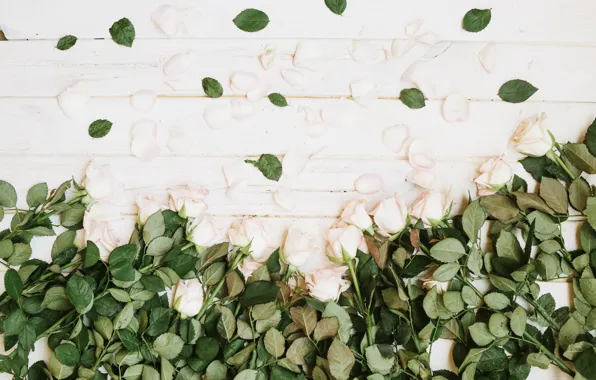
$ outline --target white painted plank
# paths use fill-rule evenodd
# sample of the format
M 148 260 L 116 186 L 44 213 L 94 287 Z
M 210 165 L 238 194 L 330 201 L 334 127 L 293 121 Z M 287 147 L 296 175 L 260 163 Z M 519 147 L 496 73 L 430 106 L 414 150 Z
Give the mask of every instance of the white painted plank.
M 520 157 L 508 143 L 519 122 L 525 118 L 545 111 L 547 118 L 543 123 L 561 142 L 582 140 L 587 127 L 596 117 L 596 103 L 546 103 L 534 102 L 514 105 L 501 102 L 471 102 L 470 120 L 460 123 L 446 123 L 441 114 L 442 101 L 429 101 L 424 109 L 410 110 L 397 100 L 379 100 L 366 109 L 350 100 L 294 98 L 288 100 L 291 107 L 281 108 L 274 106 L 266 98 L 257 105 L 258 112 L 252 117 L 227 128 L 213 129 L 208 127 L 203 117 L 204 110 L 209 107 L 229 105 L 230 99 L 176 98 L 158 98 L 152 112 L 144 114 L 132 108 L 129 98 L 92 98 L 82 118 L 73 120 L 64 115 L 55 98 L 0 98 L 0 125 L 5 126 L 0 145 L 0 155 L 25 157 L 29 155 L 130 155 L 130 126 L 142 119 L 154 120 L 173 131 L 184 131 L 193 142 L 192 151 L 174 153 L 164 150 L 162 156 L 223 156 L 271 154 L 283 155 L 291 150 L 298 149 L 310 154 L 317 152 L 317 157 L 405 158 L 405 154 L 392 152 L 382 144 L 382 132 L 389 125 L 408 124 L 412 138 L 422 138 L 438 159 L 448 160 L 488 157 L 507 153 L 507 158 L 513 160 Z M 302 106 L 309 106 L 318 113 L 322 110 L 328 121 L 327 133 L 315 139 L 307 135 L 304 114 L 298 110 Z M 115 123 L 110 133 L 102 139 L 93 139 L 88 136 L 87 126 L 95 119 L 107 119 Z
M 404 26 L 418 19 L 426 20 L 422 32 L 435 32 L 444 40 L 480 40 L 569 43 L 596 43 L 596 27 L 587 16 L 596 14 L 596 4 L 590 0 L 526 0 L 521 2 L 516 0 L 488 1 L 461 0 L 456 2 L 448 2 L 440 0 L 425 0 L 406 3 L 389 0 L 351 0 L 343 17 L 336 16 L 326 8 L 323 1 L 253 0 L 249 4 L 242 0 L 231 0 L 223 2 L 204 0 L 199 1 L 133 0 L 121 1 L 83 2 L 75 0 L 40 1 L 36 0 L 21 0 L 0 2 L 0 25 L 9 39 L 56 39 L 67 34 L 74 34 L 81 38 L 109 38 L 108 30 L 112 23 L 122 17 L 128 17 L 134 23 L 138 38 L 154 38 L 164 36 L 151 22 L 151 14 L 162 4 L 196 7 L 203 15 L 195 26 L 199 37 L 208 38 L 230 37 L 235 38 L 392 38 L 405 36 Z M 258 8 L 268 13 L 271 21 L 268 27 L 259 33 L 251 34 L 238 30 L 231 20 L 246 7 Z M 492 8 L 492 23 L 481 33 L 469 33 L 462 30 L 461 21 L 465 13 L 472 8 Z
M 403 58 L 385 62 L 355 61 L 349 56 L 350 40 L 320 40 L 308 42 L 319 45 L 323 55 L 315 70 L 299 69 L 304 77 L 303 85 L 292 87 L 281 78 L 280 70 L 292 67 L 291 57 L 296 47 L 297 40 L 281 40 L 276 43 L 281 53 L 274 67 L 265 72 L 256 57 L 264 51 L 267 40 L 139 40 L 133 49 L 125 49 L 109 41 L 81 41 L 71 50 L 65 52 L 54 49 L 54 43 L 49 41 L 19 41 L 0 44 L 0 96 L 55 96 L 79 81 L 79 86 L 93 96 L 127 96 L 140 89 L 149 88 L 162 95 L 204 95 L 201 84 L 202 78 L 209 76 L 218 79 L 224 86 L 226 95 L 240 95 L 229 90 L 228 82 L 230 75 L 237 71 L 255 72 L 262 76 L 270 86 L 271 92 L 280 92 L 288 96 L 343 97 L 350 96 L 350 84 L 363 79 L 377 83 L 381 97 L 397 97 L 402 88 L 412 86 L 400 81 L 402 73 L 415 62 L 420 62 L 413 71 L 415 79 L 428 99 L 442 99 L 456 91 L 471 99 L 486 100 L 500 100 L 497 95 L 500 86 L 507 80 L 519 78 L 527 80 L 539 88 L 532 101 L 596 102 L 596 47 L 558 46 L 503 44 L 497 46 L 497 65 L 493 73 L 487 74 L 478 61 L 478 52 L 484 47 L 485 43 L 455 43 L 439 57 L 429 61 L 417 61 L 429 49 L 420 45 Z M 160 64 L 175 54 L 191 51 L 196 58 L 186 73 L 178 82 L 166 77 Z M 380 50 L 389 47 L 390 41 L 375 41 L 375 46 Z

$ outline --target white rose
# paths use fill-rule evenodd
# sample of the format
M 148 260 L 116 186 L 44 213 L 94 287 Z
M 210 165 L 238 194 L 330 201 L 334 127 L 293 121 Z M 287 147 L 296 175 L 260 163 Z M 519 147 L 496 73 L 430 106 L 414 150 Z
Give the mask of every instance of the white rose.
M 359 249 L 365 253 L 369 253 L 362 232 L 359 228 L 351 225 L 343 226 L 339 226 L 330 229 L 327 234 L 328 245 L 327 248 L 327 255 L 332 262 L 344 262 L 355 257 Z
M 164 204 L 156 200 L 150 196 L 137 196 L 136 201 L 137 206 L 139 210 L 138 213 L 138 224 L 144 225 L 149 217 L 154 214 L 165 209 L 166 207 Z
M 422 288 L 428 291 L 435 287 L 436 287 L 437 293 L 441 294 L 447 291 L 449 286 L 449 282 L 442 282 L 434 280 L 433 276 L 436 269 L 436 266 L 435 268 L 424 271 L 426 272 L 421 273 L 419 279 L 422 283 Z
M 193 317 L 199 313 L 203 305 L 204 297 L 203 288 L 198 279 L 192 279 L 190 280 L 180 280 L 177 285 L 174 300 L 173 307 L 179 312 L 187 317 Z
M 429 191 L 420 195 L 413 203 L 410 210 L 410 215 L 417 219 L 421 219 L 426 226 L 436 226 L 449 212 L 452 203 L 452 199 L 450 191 L 445 192 Z
M 254 261 L 250 259 L 245 259 L 242 264 L 239 268 L 240 271 L 243 275 L 245 280 L 247 280 L 252 274 L 252 273 L 264 265 L 261 263 Z
M 347 267 L 343 266 L 341 267 L 329 267 L 317 270 L 311 273 L 305 275 L 306 284 L 311 296 L 323 302 L 335 301 L 339 298 L 340 294 L 350 287 L 350 282 L 342 278 L 346 272 Z
M 91 199 L 96 200 L 105 200 L 118 194 L 121 190 L 121 186 L 114 178 L 110 171 L 109 166 L 98 166 L 91 162 L 90 162 L 85 171 L 85 177 L 82 184 Z
M 197 218 L 187 222 L 187 240 L 199 247 L 209 247 L 213 245 L 218 241 L 219 233 L 214 222 L 211 218 L 207 216 L 201 219 Z
M 496 158 L 492 158 L 483 163 L 479 169 L 480 174 L 474 181 L 477 187 L 479 196 L 487 196 L 495 193 L 512 179 L 513 173 L 512 168 L 500 157 Z
M 400 199 L 397 193 L 394 193 L 393 197 L 381 201 L 377 208 L 373 211 L 374 219 L 380 233 L 385 236 L 390 236 L 396 234 L 404 229 L 408 222 L 408 210 L 404 201 Z
M 252 219 L 245 219 L 241 221 L 235 221 L 228 232 L 228 237 L 231 244 L 240 247 L 246 247 L 250 245 L 250 251 L 249 253 L 253 260 L 260 262 L 264 261 L 268 258 L 272 251 L 269 245 L 267 237 L 262 224 Z
M 340 217 L 343 222 L 354 225 L 362 230 L 370 230 L 373 224 L 372 220 L 368 214 L 367 209 L 367 205 L 366 201 L 362 200 L 358 201 L 356 200 L 352 200 L 347 204 L 342 213 Z
M 206 211 L 207 207 L 206 203 L 204 201 L 209 194 L 208 190 L 202 187 L 187 185 L 168 190 L 170 197 L 170 208 L 178 212 L 182 218 L 197 217 L 201 216 Z
M 544 112 L 539 116 L 535 116 L 525 119 L 520 123 L 511 140 L 515 145 L 516 149 L 521 153 L 530 156 L 543 156 L 552 149 L 553 143 L 551 138 L 548 132 L 542 123 L 545 118 Z
M 105 260 L 114 249 L 120 245 L 120 238 L 113 229 L 115 222 L 121 219 L 121 216 L 116 207 L 116 206 L 103 202 L 93 204 L 89 211 L 85 211 L 83 222 L 83 228 L 77 231 L 75 245 L 81 248 L 85 248 L 88 240 L 95 243 L 100 252 L 100 257 Z
M 295 267 L 303 266 L 307 261 L 312 253 L 317 251 L 317 246 L 314 237 L 296 228 L 289 228 L 282 252 L 282 258 L 284 262 Z

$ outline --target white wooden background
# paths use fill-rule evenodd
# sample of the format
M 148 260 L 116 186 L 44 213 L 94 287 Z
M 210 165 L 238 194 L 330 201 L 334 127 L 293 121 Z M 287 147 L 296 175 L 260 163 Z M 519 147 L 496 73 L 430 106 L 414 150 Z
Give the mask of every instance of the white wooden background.
M 413 137 L 424 139 L 436 154 L 440 189 L 452 185 L 459 207 L 468 192 L 475 192 L 472 182 L 479 164 L 488 157 L 505 153 L 511 162 L 519 158 L 508 146 L 509 138 L 521 119 L 544 111 L 548 117 L 546 124 L 561 141 L 580 139 L 596 113 L 596 3 L 592 0 L 474 0 L 441 1 L 350 0 L 342 18 L 328 11 L 323 0 L 288 1 L 284 0 L 171 1 L 153 0 L 0 0 L 0 26 L 9 41 L 0 43 L 0 177 L 13 183 L 23 198 L 29 185 L 46 180 L 53 187 L 71 176 L 80 179 L 89 160 L 109 165 L 126 190 L 122 205 L 122 236 L 127 235 L 134 221 L 136 194 L 153 194 L 165 200 L 167 187 L 189 183 L 204 185 L 210 190 L 209 211 L 224 223 L 247 214 L 263 220 L 275 244 L 281 243 L 285 229 L 294 223 L 317 234 L 323 247 L 323 234 L 348 200 L 363 197 L 354 191 L 354 180 L 363 173 L 377 173 L 383 177 L 383 192 L 364 197 L 372 203 L 397 191 L 410 201 L 420 192 L 404 180 L 410 169 L 405 156 L 386 150 L 380 136 L 386 126 L 408 123 Z M 286 212 L 273 202 L 272 193 L 278 185 L 255 172 L 245 196 L 232 201 L 226 197 L 222 165 L 233 160 L 269 153 L 281 156 L 296 148 L 312 155 L 305 172 L 296 179 L 281 178 L 280 184 L 295 191 L 297 208 Z M 266 77 L 272 91 L 284 93 L 291 106 L 280 110 L 263 99 L 255 116 L 227 129 L 209 129 L 201 116 L 207 106 L 229 103 L 232 93 L 227 80 L 234 71 L 252 71 Z M 192 136 L 193 148 L 188 154 L 164 154 L 150 162 L 142 162 L 130 154 L 130 126 L 141 118 L 150 118 L 169 128 L 184 130 Z M 354 40 L 370 41 L 381 50 L 389 49 L 393 39 L 406 39 L 404 27 L 414 20 L 424 20 L 421 31 L 438 34 L 442 49 L 418 45 L 404 57 L 384 62 L 355 62 L 347 52 Z M 151 13 L 164 4 L 193 7 L 201 13 L 197 36 L 167 37 L 151 23 Z M 300 40 L 316 45 L 327 55 L 315 70 L 302 70 L 306 79 L 303 86 L 291 87 L 280 77 L 280 68 L 292 68 L 291 56 Z M 177 90 L 165 83 L 161 64 L 176 53 L 194 51 L 198 58 L 192 69 L 196 77 Z M 55 96 L 79 81 L 93 97 L 85 117 L 74 121 L 63 115 Z M 418 61 L 417 76 L 429 100 L 423 110 L 407 110 L 396 97 L 403 86 L 400 82 L 401 73 Z M 540 89 L 529 101 L 516 105 L 503 103 L 496 95 L 501 83 L 514 78 L 526 79 Z M 454 124 L 446 123 L 441 114 L 442 99 L 457 91 L 471 100 L 469 121 Z M 248 6 L 266 11 L 272 21 L 266 29 L 255 34 L 237 30 L 231 19 Z M 363 78 L 378 84 L 381 98 L 367 109 L 349 100 L 350 84 Z M 317 139 L 306 136 L 304 118 L 297 108 L 304 104 L 327 115 L 328 132 Z M 477 35 L 461 30 L 461 18 L 470 8 L 492 8 L 492 23 Z M 127 16 L 136 27 L 136 39 L 131 49 L 111 42 L 108 30 L 113 22 Z M 146 116 L 131 108 L 129 95 L 145 88 L 159 93 L 154 110 Z M 497 68 L 488 75 L 478 61 L 478 52 L 491 41 L 497 44 Z M 109 136 L 93 141 L 87 134 L 88 123 L 101 117 L 115 122 Z M 208 75 L 224 84 L 224 98 L 214 100 L 205 97 L 199 80 Z M 280 53 L 273 68 L 264 72 L 257 58 L 268 44 L 276 44 Z M 543 289 L 554 293 L 560 305 L 569 304 L 568 283 L 544 284 Z M 433 349 L 433 367 L 451 368 L 446 349 Z M 80 39 L 68 52 L 54 49 L 58 39 L 70 33 Z M 532 369 L 531 378 L 566 378 L 557 371 Z M 43 257 L 52 239 L 37 239 L 36 256 Z M 567 240 L 575 241 L 577 223 L 567 223 Z M 428 59 L 447 46 L 447 51 L 433 59 Z

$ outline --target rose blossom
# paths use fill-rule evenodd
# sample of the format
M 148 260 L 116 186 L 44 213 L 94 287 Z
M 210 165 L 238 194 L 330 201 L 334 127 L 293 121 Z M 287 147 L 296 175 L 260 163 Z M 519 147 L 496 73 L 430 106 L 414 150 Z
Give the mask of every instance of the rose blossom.
M 552 149 L 553 144 L 552 140 L 548 132 L 542 123 L 545 118 L 545 114 L 543 113 L 539 116 L 535 116 L 524 119 L 519 125 L 511 139 L 518 151 L 523 154 L 530 156 L 543 156 Z
M 264 265 L 249 258 L 246 259 L 244 259 L 240 267 L 239 268 L 240 271 L 243 275 L 245 280 L 249 280 L 248 279 L 252 274 L 252 273 Z
M 495 158 L 492 158 L 483 163 L 479 169 L 480 174 L 474 181 L 476 184 L 479 196 L 487 196 L 495 193 L 502 187 L 512 179 L 513 172 L 510 166 L 504 161 L 502 157 Z
M 379 231 L 379 233 L 385 236 L 390 236 L 396 234 L 404 229 L 408 222 L 408 210 L 404 201 L 400 199 L 397 193 L 394 193 L 393 197 L 381 201 L 377 208 L 373 211 L 374 219 Z
M 446 192 L 428 191 L 422 194 L 415 200 L 410 209 L 410 215 L 417 219 L 421 219 L 426 226 L 436 226 L 448 213 L 451 207 L 452 201 L 450 190 Z
M 203 247 L 201 248 L 209 247 L 215 244 L 218 239 L 219 233 L 213 220 L 208 216 L 201 218 L 195 218 L 188 221 L 186 229 L 187 233 L 186 239 L 194 244 L 198 247 Z
M 314 237 L 296 228 L 289 228 L 282 252 L 282 260 L 286 263 L 295 267 L 303 266 L 307 261 L 312 253 L 317 251 L 317 248 Z
M 85 173 L 85 177 L 82 183 L 82 185 L 86 190 L 89 197 L 93 200 L 104 200 L 113 196 L 120 192 L 121 186 L 114 178 L 110 171 L 110 167 L 106 165 L 104 166 L 98 166 L 91 162 L 87 166 Z
M 114 231 L 112 227 L 113 222 L 122 219 L 120 214 L 115 206 L 105 202 L 97 202 L 89 210 L 85 212 L 83 222 L 83 228 L 77 231 L 75 241 L 75 245 L 81 248 L 85 248 L 88 240 L 95 243 L 99 250 L 102 259 L 106 259 L 109 255 L 120 243 L 120 238 Z
M 202 187 L 187 185 L 168 190 L 170 197 L 170 208 L 177 211 L 182 218 L 195 217 L 199 217 L 206 211 L 207 207 L 206 203 L 204 201 L 209 194 L 208 190 Z
M 166 207 L 165 205 L 155 199 L 151 196 L 137 196 L 136 201 L 139 210 L 138 213 L 138 222 L 140 225 L 144 225 L 149 217 L 154 214 L 165 209 Z
M 364 200 L 351 200 L 345 207 L 340 217 L 342 221 L 355 226 L 363 230 L 370 230 L 373 224 L 372 220 L 368 214 L 367 209 L 367 202 Z
M 253 260 L 260 262 L 265 261 L 269 256 L 272 251 L 271 251 L 263 225 L 255 220 L 249 219 L 245 219 L 241 221 L 235 221 L 228 232 L 229 241 L 232 245 L 240 247 L 246 247 L 250 245 L 250 251 L 249 253 Z
M 350 287 L 350 282 L 342 278 L 348 268 L 345 265 L 340 267 L 329 267 L 320 269 L 305 275 L 306 284 L 311 296 L 323 302 L 336 301 L 342 292 L 346 290 Z
M 198 314 L 202 307 L 204 298 L 203 288 L 198 279 L 192 279 L 188 280 L 179 280 L 176 288 L 173 306 L 177 311 L 187 317 L 193 317 Z
M 335 227 L 330 229 L 327 234 L 328 245 L 327 248 L 327 256 L 334 262 L 345 262 L 345 260 L 351 260 L 356 256 L 358 248 L 365 253 L 369 253 L 362 231 L 358 228 L 352 225 L 343 225 L 346 223 L 340 223 Z

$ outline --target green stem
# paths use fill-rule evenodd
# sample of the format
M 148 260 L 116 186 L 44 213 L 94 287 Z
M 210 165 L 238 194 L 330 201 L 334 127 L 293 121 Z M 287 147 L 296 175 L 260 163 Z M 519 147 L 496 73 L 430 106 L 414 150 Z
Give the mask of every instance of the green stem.
M 564 372 L 571 376 L 571 377 L 575 377 L 576 373 L 569 368 L 562 360 L 555 355 L 537 340 L 530 334 L 524 331 L 524 338 L 536 346 L 544 354 L 556 365 Z
M 570 176 L 573 181 L 576 177 L 570 170 L 568 167 L 555 152 L 551 150 L 545 155 L 549 158 L 554 161 Z
M 550 327 L 554 329 L 557 333 L 560 329 L 560 324 L 555 321 L 548 312 L 541 307 L 537 302 L 530 298 L 525 295 L 521 297 L 533 306 L 533 308 L 549 323 Z
M 365 320 L 367 328 L 367 338 L 369 346 L 374 345 L 374 341 L 372 333 L 372 327 L 370 322 L 369 314 L 366 310 L 364 306 L 364 302 L 361 293 L 359 285 L 354 266 L 353 260 L 349 260 L 345 263 L 347 263 L 357 297 L 357 301 L 359 310 Z
M 409 300 L 408 301 L 408 306 L 409 318 L 410 326 L 412 330 L 412 337 L 417 350 L 417 353 L 421 353 L 422 350 L 421 347 L 418 335 L 414 328 L 413 323 L 412 309 Z M 400 285 L 399 279 L 392 265 L 389 265 L 388 267 L 397 287 L 401 286 Z
M 76 312 L 75 310 L 71 310 L 71 311 L 61 318 L 53 325 L 42 333 L 42 334 L 37 337 L 37 340 L 41 339 L 51 334 L 58 327 L 60 327 L 60 324 L 63 322 L 74 313 Z

